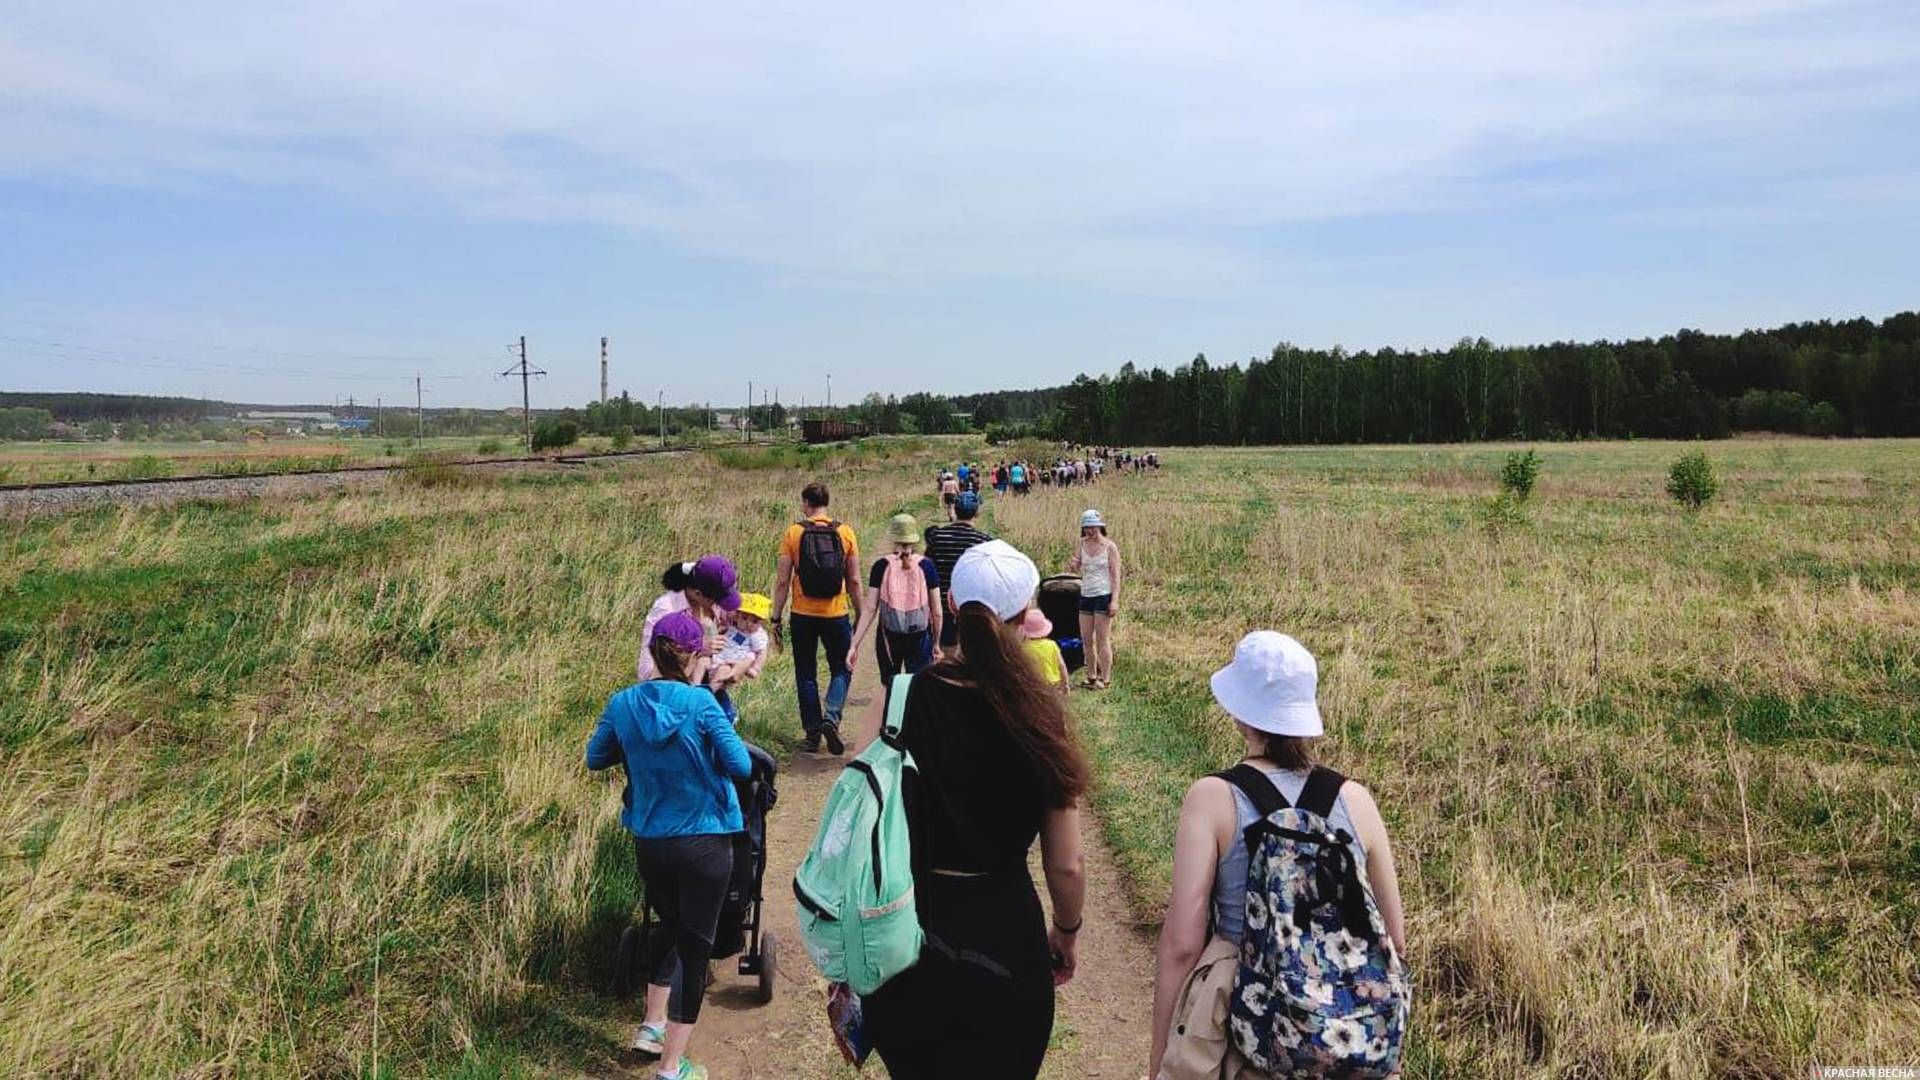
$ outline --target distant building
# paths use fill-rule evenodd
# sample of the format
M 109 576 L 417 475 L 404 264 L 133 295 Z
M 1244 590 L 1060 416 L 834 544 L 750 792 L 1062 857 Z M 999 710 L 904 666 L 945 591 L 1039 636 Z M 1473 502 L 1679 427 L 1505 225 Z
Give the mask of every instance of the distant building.
M 337 422 L 338 430 L 358 432 L 368 432 L 372 426 L 372 420 L 368 418 L 343 418 Z
M 330 412 L 265 411 L 256 410 L 243 413 L 244 419 L 304 422 L 308 421 L 319 422 L 335 420 Z

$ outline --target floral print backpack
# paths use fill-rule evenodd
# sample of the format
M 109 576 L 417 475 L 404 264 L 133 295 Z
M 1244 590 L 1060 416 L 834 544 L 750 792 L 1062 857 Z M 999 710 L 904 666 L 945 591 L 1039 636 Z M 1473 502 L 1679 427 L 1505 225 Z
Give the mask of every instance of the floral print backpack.
M 1398 1067 L 1409 1013 L 1409 990 L 1405 972 L 1345 831 L 1332 829 L 1328 821 L 1346 778 L 1318 766 L 1309 775 L 1297 805 L 1290 805 L 1269 779 L 1255 767 L 1244 763 L 1217 775 L 1245 792 L 1260 816 L 1243 833 L 1249 850 L 1244 935 L 1227 1018 L 1231 1041 L 1250 1067 L 1273 1077 L 1388 1077 Z

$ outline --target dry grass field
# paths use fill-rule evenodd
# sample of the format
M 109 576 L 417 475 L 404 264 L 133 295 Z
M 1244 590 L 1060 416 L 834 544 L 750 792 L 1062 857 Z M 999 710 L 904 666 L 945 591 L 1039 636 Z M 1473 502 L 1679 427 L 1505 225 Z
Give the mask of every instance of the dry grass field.
M 618 793 L 580 767 L 583 742 L 608 694 L 631 680 L 639 629 L 667 561 L 716 550 L 739 558 L 748 583 L 767 588 L 778 529 L 793 516 L 803 473 L 791 465 L 747 471 L 688 454 L 561 476 L 455 474 L 319 499 L 98 512 L 0 523 L 0 1076 L 489 1076 L 578 1072 L 605 1055 L 605 1037 L 580 1025 L 619 1010 L 601 994 L 611 944 L 636 902 L 630 847 L 617 825 Z M 855 469 L 839 458 L 808 459 L 831 472 L 852 521 L 877 532 L 930 467 L 887 461 L 884 449 Z M 753 737 L 778 750 L 797 733 L 753 720 L 791 714 L 791 669 L 777 662 L 745 702 Z
M 1743 441 L 1707 445 L 1722 474 L 1722 498 L 1691 516 L 1662 494 L 1666 464 L 1688 448 L 1674 443 L 1541 446 L 1545 472 L 1522 521 L 1488 512 L 1505 447 L 1174 451 L 1160 475 L 995 504 L 999 533 L 1055 564 L 1066 557 L 1083 504 L 1103 508 L 1134 574 L 1121 617 L 1116 689 L 1082 704 L 1082 725 L 1101 766 L 1099 810 L 1146 907 L 1165 896 L 1172 826 L 1187 781 L 1232 759 L 1237 738 L 1209 700 L 1205 679 L 1246 629 L 1274 626 L 1297 635 L 1321 658 L 1328 761 L 1374 789 L 1395 833 L 1412 936 L 1417 1025 L 1408 1076 L 1804 1077 L 1809 1064 L 1920 1062 L 1920 443 Z
M 1063 562 L 1082 506 L 1106 510 L 1130 567 L 1115 690 L 1075 700 L 1100 776 L 1096 806 L 1147 915 L 1165 886 L 1173 814 L 1187 781 L 1232 759 L 1227 724 L 1208 704 L 1205 677 L 1246 628 L 1292 631 L 1321 656 L 1331 762 L 1374 788 L 1396 834 L 1419 990 L 1408 1076 L 1804 1076 L 1808 1063 L 1920 1062 L 1920 786 L 1915 783 L 1920 684 L 1920 443 L 1754 442 L 1708 445 L 1724 479 L 1721 499 L 1690 515 L 1660 492 L 1673 444 L 1542 446 L 1542 483 L 1521 518 L 1487 513 L 1502 447 L 1172 451 L 1158 474 L 991 503 L 989 524 L 1052 568 Z M 557 476 L 428 474 L 324 498 L 123 510 L 0 522 L 0 1074 L 11 1076 L 525 1076 L 600 1073 L 614 1003 L 600 994 L 609 943 L 637 897 L 614 795 L 577 760 L 604 697 L 629 678 L 639 625 L 667 560 L 718 550 L 765 588 L 775 536 L 804 478 L 827 476 L 839 511 L 872 537 L 895 510 L 925 506 L 938 449 L 907 443 L 839 455 L 684 454 Z M 743 703 L 753 738 L 783 751 L 795 736 L 787 665 L 777 661 Z

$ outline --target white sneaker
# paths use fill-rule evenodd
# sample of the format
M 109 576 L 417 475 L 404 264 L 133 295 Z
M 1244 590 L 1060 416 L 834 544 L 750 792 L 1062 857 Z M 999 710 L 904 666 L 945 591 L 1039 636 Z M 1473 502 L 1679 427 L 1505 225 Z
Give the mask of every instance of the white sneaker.
M 641 1053 L 657 1056 L 664 1054 L 665 1027 L 642 1023 L 637 1029 L 631 1044 L 631 1049 Z

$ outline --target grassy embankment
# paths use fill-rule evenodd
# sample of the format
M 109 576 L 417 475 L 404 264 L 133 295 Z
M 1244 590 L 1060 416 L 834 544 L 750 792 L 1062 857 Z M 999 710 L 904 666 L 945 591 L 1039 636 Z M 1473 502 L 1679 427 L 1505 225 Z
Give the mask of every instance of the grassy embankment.
M 1174 819 L 1189 779 L 1234 760 L 1237 740 L 1210 702 L 1205 679 L 1246 629 L 1275 626 L 1297 635 L 1321 657 L 1329 761 L 1374 789 L 1396 837 L 1420 994 L 1408 1076 L 1804 1076 L 1808 1063 L 1920 1062 L 1920 760 L 1920 443 L 1779 441 L 1709 444 L 1724 479 L 1722 499 L 1691 517 L 1663 496 L 1664 465 L 1685 448 L 1672 444 L 1544 446 L 1545 472 L 1523 524 L 1493 527 L 1486 516 L 1501 448 L 1397 448 L 1171 452 L 1160 475 L 996 503 L 995 527 L 1051 565 L 1065 560 L 1083 504 L 1106 511 L 1130 569 L 1115 690 L 1075 698 L 1099 772 L 1098 806 L 1146 913 L 1164 900 Z
M 213 475 L 271 475 L 357 466 L 525 456 L 525 444 L 516 434 L 503 436 L 437 436 L 418 441 L 403 437 L 283 437 L 264 442 L 0 442 L 0 483 L 35 483 L 183 478 Z M 567 455 L 608 452 L 615 449 L 612 438 L 586 435 L 573 445 L 550 453 Z M 707 441 L 705 431 L 675 435 L 674 446 Z M 628 443 L 630 449 L 646 449 L 657 444 L 642 433 Z M 767 457 L 759 449 L 744 450 L 743 459 L 759 463 Z M 801 447 L 793 446 L 793 464 L 804 460 Z
M 432 473 L 326 498 L 94 512 L 0 524 L 0 1071 L 5 1076 L 513 1075 L 604 1070 L 618 1006 L 600 994 L 609 946 L 636 900 L 629 847 L 617 823 L 617 787 L 583 772 L 578 755 L 608 693 L 629 681 L 639 625 L 668 560 L 716 550 L 739 559 L 746 585 L 767 588 L 776 533 L 791 517 L 805 473 L 784 463 L 745 471 L 687 455 L 551 476 Z M 807 460 L 833 477 L 838 508 L 872 537 L 895 509 L 924 499 L 932 461 L 914 447 Z M 751 736 L 778 750 L 791 738 L 791 668 L 776 661 L 743 701 Z

